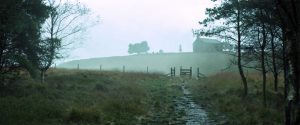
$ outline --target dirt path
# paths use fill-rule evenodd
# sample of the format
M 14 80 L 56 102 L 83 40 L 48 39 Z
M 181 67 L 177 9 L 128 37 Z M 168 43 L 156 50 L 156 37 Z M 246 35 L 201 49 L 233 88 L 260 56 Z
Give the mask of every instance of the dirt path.
M 185 121 L 185 125 L 213 125 L 213 122 L 208 118 L 207 113 L 204 109 L 195 103 L 190 92 L 185 86 L 186 85 L 181 85 L 182 93 L 183 91 L 183 96 L 176 100 L 175 101 L 176 108 L 176 112 L 184 112 L 183 120 Z
M 180 96 L 173 98 L 171 102 L 170 101 L 170 105 L 167 109 L 169 110 L 162 112 L 157 112 L 150 118 L 142 123 L 142 125 L 214 125 L 214 122 L 208 118 L 207 113 L 203 108 L 196 104 L 192 98 L 191 92 L 188 90 L 184 84 L 176 84 L 177 88 L 181 90 L 182 94 Z

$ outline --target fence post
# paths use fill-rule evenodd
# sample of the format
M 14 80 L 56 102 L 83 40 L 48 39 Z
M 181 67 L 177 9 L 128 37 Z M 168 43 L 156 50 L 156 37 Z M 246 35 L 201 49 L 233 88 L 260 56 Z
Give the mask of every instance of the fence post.
M 180 66 L 180 76 L 182 76 L 182 66 Z
M 77 70 L 79 70 L 79 64 L 77 64 Z
M 125 66 L 123 64 L 123 74 L 125 71 Z
M 176 71 L 175 70 L 176 68 L 175 67 L 171 67 L 171 75 L 170 73 L 171 77 L 175 77 L 176 75 Z
M 199 79 L 200 70 L 198 66 L 197 71 L 197 76 Z
M 147 73 L 149 73 L 149 67 L 147 65 Z
M 176 75 L 176 68 L 174 66 L 174 78 Z
M 192 79 L 192 67 L 190 67 L 190 76 Z
M 102 71 L 102 65 L 100 65 L 100 71 Z

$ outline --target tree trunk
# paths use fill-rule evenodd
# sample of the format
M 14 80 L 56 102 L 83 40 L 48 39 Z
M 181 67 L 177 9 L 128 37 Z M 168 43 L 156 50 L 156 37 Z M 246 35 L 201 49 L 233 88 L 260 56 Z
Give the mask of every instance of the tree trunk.
M 299 67 L 300 61 L 300 42 L 299 44 L 300 40 L 299 36 L 300 34 L 300 25 L 297 29 L 296 32 L 293 37 L 294 37 L 293 42 L 293 46 L 292 46 L 293 51 L 292 51 L 294 56 L 293 65 L 293 75 L 294 81 L 293 79 L 295 94 L 295 98 L 294 102 L 295 106 L 295 125 L 299 125 L 300 123 L 300 101 L 299 92 L 300 74 L 300 65 Z
M 278 13 L 281 18 L 281 23 L 282 21 L 285 36 L 286 54 L 285 69 L 286 69 L 285 73 L 286 95 L 286 125 L 299 125 L 300 123 L 300 108 L 299 89 L 300 65 L 299 67 L 300 59 L 300 35 L 300 15 L 299 11 L 300 5 L 299 1 L 295 0 L 289 0 L 291 1 L 283 0 L 274 0 L 277 4 Z
M 285 125 L 291 125 L 291 101 L 288 101 L 286 105 L 285 106 Z
M 1 73 L 4 73 L 5 69 L 5 64 L 7 57 L 5 57 L 5 53 L 4 55 L 6 48 L 7 50 L 6 43 L 7 41 L 5 39 L 4 33 L 0 31 L 0 75 L 4 75 Z
M 266 101 L 266 74 L 265 59 L 265 50 L 267 38 L 265 29 L 265 25 L 266 24 L 262 23 L 263 27 L 262 28 L 262 32 L 263 38 L 261 46 L 261 66 L 262 70 L 263 82 L 263 106 L 265 107 L 267 106 Z
M 265 61 L 264 62 L 265 58 L 265 54 L 264 49 L 260 50 L 262 51 L 261 54 L 261 66 L 262 70 L 263 82 L 263 105 L 265 108 L 267 104 L 266 103 L 266 74 Z
M 300 111 L 299 92 L 299 81 L 300 73 L 299 75 L 300 68 L 299 70 L 300 54 L 300 47 L 299 40 L 300 40 L 296 34 L 300 35 L 299 31 L 296 31 L 286 30 L 285 33 L 286 34 L 285 39 L 285 55 L 285 66 L 284 64 L 285 70 L 285 81 L 286 111 L 286 125 L 296 125 L 300 124 Z
M 298 52 L 296 52 L 297 58 L 297 62 L 295 62 L 297 70 L 295 76 L 296 74 L 296 81 L 295 79 L 296 85 L 296 95 L 298 103 L 299 109 L 300 107 L 300 94 L 299 96 L 300 92 L 299 90 L 300 88 L 299 89 L 300 85 L 299 87 L 300 81 L 300 65 L 299 67 L 300 61 L 300 25 L 297 31 L 296 38 L 297 39 L 296 42 L 296 46 L 298 46 L 294 49 Z M 300 120 L 299 118 L 298 120 Z
M 288 77 L 289 68 L 288 61 L 287 52 L 288 54 L 287 49 L 288 51 L 287 47 L 286 42 L 285 40 L 283 43 L 283 49 L 284 65 L 284 86 L 285 86 L 284 90 L 285 100 L 287 100 L 287 102 L 285 104 L 285 125 L 291 125 L 291 103 L 288 99 L 289 85 L 290 83 Z M 284 30 L 283 28 L 283 39 L 286 40 L 285 28 Z
M 42 73 L 40 75 L 41 83 L 44 83 L 45 81 L 45 71 L 43 70 L 42 69 L 40 73 Z
M 289 69 L 287 73 L 288 90 L 287 95 L 287 100 L 288 108 L 290 112 L 288 112 L 290 116 L 290 124 L 294 125 L 298 125 L 299 124 L 300 116 L 300 111 L 299 92 L 299 69 L 300 71 L 298 64 L 299 66 L 299 48 L 300 50 L 299 43 L 300 41 L 297 40 L 297 36 L 293 35 L 291 35 L 295 33 L 288 33 L 287 38 L 287 44 L 288 60 L 288 64 L 287 64 Z M 289 103 L 294 102 L 291 104 Z
M 274 90 L 277 91 L 278 91 L 278 73 L 276 63 L 276 57 L 275 52 L 276 54 L 275 50 L 274 39 L 274 34 L 272 30 L 271 33 L 271 44 L 272 58 L 273 73 L 274 81 Z
M 237 42 L 238 56 L 238 65 L 239 73 L 241 77 L 242 82 L 244 87 L 244 97 L 246 97 L 248 93 L 248 89 L 246 77 L 245 78 L 244 72 L 242 66 L 242 61 L 241 63 L 242 58 L 240 57 L 242 57 L 241 50 L 241 37 L 240 22 L 240 11 L 238 8 L 237 15 L 237 26 L 238 38 Z

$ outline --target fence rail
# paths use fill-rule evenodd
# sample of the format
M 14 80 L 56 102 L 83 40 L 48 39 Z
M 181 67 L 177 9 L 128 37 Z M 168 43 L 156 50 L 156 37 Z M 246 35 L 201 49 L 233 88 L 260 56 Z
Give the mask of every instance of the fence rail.
M 192 67 L 191 67 L 188 69 L 183 69 L 181 66 L 180 69 L 180 76 L 187 76 L 192 77 Z
M 206 77 L 204 74 L 200 73 L 200 68 L 197 68 L 197 78 L 202 78 Z
M 136 71 L 134 70 L 129 70 L 131 69 L 125 66 L 127 65 L 122 65 L 118 67 L 106 67 L 101 64 L 98 65 L 98 67 L 94 68 L 95 67 L 91 68 L 85 68 L 85 66 L 81 66 L 80 64 L 76 64 L 72 69 L 81 70 L 86 70 L 84 69 L 91 70 L 107 71 L 111 70 L 114 71 L 119 71 L 125 73 L 125 72 Z M 146 66 L 145 65 L 144 69 L 137 70 L 138 72 L 142 72 L 151 73 L 151 71 L 153 72 L 155 71 L 150 68 L 152 67 Z M 55 67 L 53 68 L 56 68 L 56 64 Z
M 187 76 L 192 77 L 193 75 L 193 68 L 191 67 L 187 69 L 180 67 L 179 72 L 179 76 L 183 77 L 181 76 Z M 196 77 L 198 78 L 202 78 L 206 77 L 205 75 L 200 72 L 200 68 L 197 68 Z M 170 75 L 171 77 L 175 77 L 176 75 L 176 69 L 175 67 L 171 67 L 170 70 Z
M 171 73 L 171 77 L 175 77 L 176 76 L 176 72 L 175 67 L 171 67 L 171 71 L 170 75 Z
M 192 77 L 193 75 L 193 68 L 192 67 L 188 68 L 184 68 L 180 67 L 179 72 L 179 76 L 182 76 L 180 77 L 185 76 Z M 197 68 L 197 72 L 194 72 L 195 73 L 197 73 L 193 76 L 195 76 L 198 78 L 202 78 L 206 77 L 205 75 L 200 72 L 200 68 Z M 168 74 L 169 76 L 174 77 L 176 76 L 176 67 L 171 67 L 170 70 L 170 74 Z M 127 70 L 128 70 L 126 66 L 125 65 L 121 65 L 123 66 L 119 68 L 122 68 L 118 71 L 125 73 L 126 71 Z M 150 70 L 149 66 L 146 66 L 144 72 L 149 73 L 150 71 Z M 101 63 L 98 68 L 100 68 L 97 70 L 104 71 L 103 66 Z M 80 68 L 80 64 L 77 64 L 76 67 L 77 70 L 85 69 L 81 67 Z

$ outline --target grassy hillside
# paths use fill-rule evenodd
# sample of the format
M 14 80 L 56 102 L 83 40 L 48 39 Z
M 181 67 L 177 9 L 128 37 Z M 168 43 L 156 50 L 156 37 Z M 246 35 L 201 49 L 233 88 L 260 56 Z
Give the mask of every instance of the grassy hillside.
M 252 73 L 248 74 L 249 88 L 249 94 L 246 99 L 242 97 L 242 88 L 240 79 L 238 73 L 225 72 L 212 75 L 200 80 L 168 77 L 164 75 L 156 74 L 130 73 L 89 71 L 79 70 L 65 70 L 58 69 L 47 72 L 46 83 L 42 84 L 35 80 L 23 75 L 7 84 L 0 84 L 0 125 L 100 125 L 108 124 L 125 125 L 145 124 L 152 123 L 167 124 L 179 118 L 175 112 L 176 107 L 174 100 L 181 98 L 183 94 L 181 89 L 182 81 L 186 81 L 187 87 L 192 93 L 192 98 L 208 112 L 210 118 L 215 120 L 219 125 L 278 125 L 283 124 L 284 112 L 283 79 L 280 77 L 280 83 L 279 92 L 275 92 L 271 89 L 273 84 L 268 81 L 267 101 L 267 107 L 263 108 L 262 100 L 261 77 L 259 73 Z M 179 115 L 185 116 L 184 112 Z M 269 76 L 269 81 L 273 78 Z
M 245 98 L 242 96 L 243 92 L 242 86 L 239 74 L 230 72 L 223 72 L 210 76 L 205 79 L 190 82 L 189 87 L 192 90 L 194 98 L 200 104 L 207 110 L 209 111 L 209 116 L 212 118 L 217 119 L 217 121 L 224 121 L 224 124 L 229 125 L 280 125 L 284 124 L 284 95 L 283 90 L 284 88 L 283 79 L 281 76 L 279 80 L 280 84 L 278 93 L 273 90 L 272 76 L 270 74 L 268 77 L 267 90 L 267 107 L 264 107 L 263 104 L 262 81 L 260 73 L 255 72 L 248 74 L 247 78 L 249 87 L 249 95 Z
M 47 73 L 47 82 L 42 84 L 25 76 L 22 76 L 17 80 L 6 85 L 0 84 L 0 125 L 84 125 L 115 124 L 126 125 L 124 124 L 133 125 L 139 123 L 144 118 L 146 118 L 155 113 L 164 112 L 169 106 L 173 98 L 169 98 L 177 95 L 176 89 L 171 89 L 167 86 L 171 86 L 173 82 L 170 81 L 167 77 L 157 74 L 126 73 L 108 72 L 81 71 L 67 70 L 55 70 Z
M 126 71 L 130 71 L 147 72 L 147 65 L 149 68 L 149 72 L 160 72 L 166 74 L 170 72 L 170 67 L 177 67 L 176 73 L 179 74 L 179 67 L 181 66 L 185 68 L 193 67 L 193 72 L 195 73 L 198 66 L 201 73 L 206 74 L 210 74 L 218 72 L 223 69 L 228 68 L 229 61 L 232 57 L 226 54 L 222 53 L 214 52 L 216 53 L 175 53 L 153 54 L 146 54 L 127 56 L 114 57 L 98 58 L 86 59 L 80 60 L 76 60 L 64 63 L 58 66 L 61 68 L 76 69 L 79 63 L 80 69 L 90 69 L 99 70 L 101 64 L 103 70 L 122 70 L 123 64 L 126 68 Z

